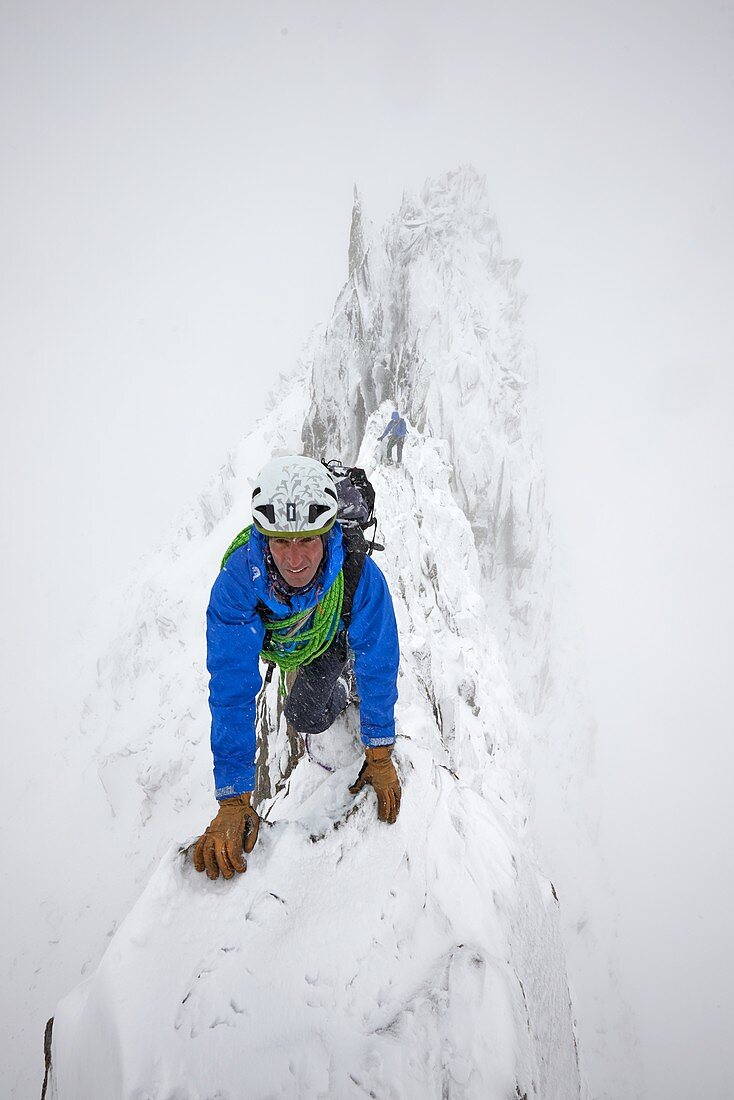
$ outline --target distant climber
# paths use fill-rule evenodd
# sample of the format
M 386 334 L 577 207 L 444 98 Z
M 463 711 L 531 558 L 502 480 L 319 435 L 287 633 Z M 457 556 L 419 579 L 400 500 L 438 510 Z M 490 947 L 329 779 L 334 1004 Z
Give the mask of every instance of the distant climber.
M 337 495 L 331 474 L 320 462 L 300 455 L 271 460 L 258 475 L 252 498 L 253 523 L 236 549 L 227 556 L 212 589 L 207 615 L 207 666 L 210 673 L 211 742 L 218 813 L 195 845 L 194 866 L 214 879 L 247 870 L 244 854 L 253 851 L 260 821 L 251 799 L 255 784 L 256 728 L 256 698 L 262 683 L 258 659 L 276 663 L 282 671 L 299 670 L 284 707 L 287 720 L 302 734 L 324 732 L 351 702 L 350 679 L 356 681 L 365 759 L 351 792 L 356 793 L 369 783 L 376 792 L 379 820 L 393 824 L 400 810 L 401 788 L 391 756 L 395 739 L 394 710 L 399 659 L 398 634 L 392 601 L 384 576 L 369 555 L 348 548 L 337 517 Z
M 387 436 L 389 436 L 386 450 L 386 460 L 387 464 L 392 464 L 392 452 L 397 444 L 397 458 L 396 465 L 400 466 L 402 462 L 403 447 L 407 431 L 407 426 L 405 421 L 396 409 L 392 414 L 391 418 L 379 439 L 380 442 Z

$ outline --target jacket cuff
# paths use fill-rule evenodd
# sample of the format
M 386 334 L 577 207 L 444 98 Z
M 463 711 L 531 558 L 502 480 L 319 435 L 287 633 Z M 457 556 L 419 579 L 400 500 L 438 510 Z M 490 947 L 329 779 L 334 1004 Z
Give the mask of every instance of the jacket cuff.
M 362 734 L 361 739 L 363 746 L 368 747 L 379 747 L 383 746 L 394 745 L 395 741 L 395 736 L 373 737 Z
M 253 766 L 252 770 L 248 769 L 243 773 L 227 783 L 222 783 L 215 787 L 215 797 L 220 800 L 237 796 L 254 790 L 255 782 L 255 770 Z

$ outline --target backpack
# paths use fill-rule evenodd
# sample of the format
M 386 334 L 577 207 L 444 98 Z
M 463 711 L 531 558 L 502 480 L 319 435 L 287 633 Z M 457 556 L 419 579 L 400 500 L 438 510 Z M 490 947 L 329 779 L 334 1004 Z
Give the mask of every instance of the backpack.
M 363 468 L 345 466 L 338 459 L 321 460 L 335 481 L 338 501 L 337 519 L 342 529 L 342 540 L 345 552 L 343 568 L 344 582 L 344 594 L 341 618 L 347 628 L 350 624 L 353 599 L 360 579 L 366 556 L 371 556 L 374 550 L 384 551 L 384 546 L 376 541 L 375 491 Z M 340 641 L 346 658 L 346 638 L 342 637 Z M 368 541 L 365 532 L 373 527 L 372 538 Z
M 375 541 L 377 520 L 375 514 L 375 491 L 363 468 L 345 466 L 338 459 L 321 460 L 335 481 L 338 500 L 337 520 L 341 525 L 345 544 L 348 550 L 370 556 L 375 550 L 384 551 L 384 546 Z M 369 542 L 365 533 L 369 528 L 373 528 L 372 537 Z

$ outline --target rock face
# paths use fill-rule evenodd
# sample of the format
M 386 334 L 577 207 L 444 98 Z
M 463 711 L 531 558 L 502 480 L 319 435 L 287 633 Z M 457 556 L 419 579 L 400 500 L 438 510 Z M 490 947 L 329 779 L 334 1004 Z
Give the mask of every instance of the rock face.
M 528 830 L 533 782 L 528 717 L 545 699 L 549 653 L 550 557 L 541 473 L 527 399 L 530 371 L 521 333 L 515 264 L 505 261 L 482 181 L 469 169 L 427 184 L 420 197 L 408 199 L 376 243 L 355 200 L 349 251 L 349 277 L 322 338 L 277 411 L 264 418 L 178 529 L 143 569 L 121 614 L 117 637 L 101 663 L 99 689 L 88 702 L 85 723 L 112 814 L 104 833 L 108 851 L 120 852 L 121 885 L 109 884 L 121 908 L 151 867 L 152 838 L 192 836 L 211 816 L 201 617 L 221 552 L 249 517 L 247 481 L 273 453 L 297 449 L 359 461 L 376 486 L 385 572 L 395 603 L 402 647 L 396 749 L 404 790 L 401 816 L 393 828 L 377 823 L 373 792 L 348 795 L 361 758 L 357 715 L 349 710 L 293 769 L 294 745 L 279 719 L 275 684 L 260 705 L 270 735 L 260 761 L 263 827 L 246 876 L 214 884 L 194 872 L 184 845 L 172 844 L 91 976 L 59 1004 L 54 1025 L 51 1095 L 55 1100 L 337 1097 L 573 1100 L 587 1095 L 579 1068 L 557 898 L 534 862 Z M 381 465 L 378 437 L 395 407 L 410 423 L 402 470 Z
M 366 420 L 384 401 L 401 412 L 419 430 L 449 444 L 453 496 L 472 526 L 497 635 L 507 654 L 510 671 L 528 709 L 536 712 L 543 704 L 548 678 L 550 549 L 537 431 L 527 397 L 533 378 L 532 360 L 524 341 L 521 313 L 523 299 L 515 283 L 519 261 L 504 259 L 497 223 L 490 213 L 485 181 L 468 167 L 427 183 L 419 196 L 405 197 L 397 215 L 373 242 L 363 221 L 359 196 L 355 197 L 349 255 L 349 277 L 315 356 L 310 405 L 303 433 L 304 448 L 314 456 L 333 452 L 353 461 L 363 436 Z

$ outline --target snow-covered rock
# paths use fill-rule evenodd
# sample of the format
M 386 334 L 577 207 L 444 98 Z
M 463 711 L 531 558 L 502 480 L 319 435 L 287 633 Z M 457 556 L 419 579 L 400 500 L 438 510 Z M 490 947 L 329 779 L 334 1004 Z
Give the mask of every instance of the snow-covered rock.
M 406 470 L 378 467 L 373 473 L 388 550 L 383 565 L 395 598 L 404 652 L 399 687 L 398 748 L 405 793 L 401 814 L 394 828 L 377 822 L 371 791 L 355 800 L 347 792 L 359 766 L 360 748 L 346 719 L 332 732 L 352 754 L 331 772 L 306 756 L 274 799 L 261 806 L 267 824 L 244 877 L 214 885 L 193 870 L 188 854 L 174 848 L 165 856 L 132 913 L 119 929 L 94 976 L 59 1006 L 54 1033 L 54 1081 L 59 1099 L 96 1097 L 377 1096 L 399 1100 L 456 1094 L 470 1098 L 539 1095 L 564 1100 L 582 1093 L 554 889 L 528 857 L 522 839 L 525 806 L 522 723 L 478 586 L 481 574 L 470 525 L 452 497 L 447 445 L 413 432 Z M 103 782 L 110 765 L 118 780 L 113 801 L 128 799 L 127 828 L 141 837 L 162 789 L 169 803 L 189 799 L 197 752 L 185 752 L 194 722 L 170 723 L 165 769 L 157 742 L 166 719 L 127 756 L 102 757 Z M 140 642 L 136 631 L 132 685 L 156 673 L 166 699 L 196 694 L 199 684 L 184 687 L 170 660 L 170 628 Z M 362 460 L 372 451 L 383 408 L 368 422 Z M 170 662 L 155 662 L 155 649 Z
M 549 680 L 550 548 L 537 422 L 533 410 L 534 361 L 525 341 L 521 315 L 523 297 L 516 284 L 519 261 L 504 259 L 497 223 L 490 212 L 485 180 L 467 167 L 427 183 L 419 196 L 405 196 L 401 208 L 377 239 L 372 240 L 357 197 L 353 214 L 349 277 L 315 355 L 309 414 L 304 429 L 304 443 L 310 454 L 320 455 L 327 451 L 355 459 L 368 417 L 386 400 L 422 431 L 449 444 L 454 497 L 472 526 L 482 566 L 496 636 L 506 653 L 510 674 L 530 711 L 541 707 Z
M 465 168 L 431 184 L 404 205 L 376 242 L 355 201 L 347 281 L 326 329 L 312 341 L 303 369 L 278 393 L 278 401 L 135 579 L 120 603 L 118 628 L 99 665 L 97 686 L 85 706 L 84 732 L 102 787 L 104 857 L 119 868 L 83 919 L 98 930 L 89 964 L 99 961 L 106 931 L 127 913 L 94 972 L 58 1006 L 54 1031 L 52 1088 L 56 1100 L 210 1100 L 215 1097 L 481 1097 L 485 1100 L 567 1100 L 587 1094 L 578 1058 L 563 939 L 577 922 L 579 879 L 565 915 L 537 860 L 553 867 L 554 849 L 538 830 L 559 818 L 549 789 L 560 782 L 564 799 L 585 783 L 588 749 L 585 724 L 565 725 L 553 644 L 551 553 L 529 356 L 524 346 L 514 262 L 505 260 L 482 180 Z M 402 647 L 396 752 L 404 786 L 402 811 L 394 828 L 376 822 L 372 791 L 348 795 L 361 758 L 353 714 L 338 722 L 295 767 L 282 727 L 268 738 L 270 796 L 260 807 L 265 822 L 246 875 L 214 884 L 194 872 L 185 846 L 213 813 L 203 643 L 203 611 L 222 551 L 249 518 L 250 479 L 271 455 L 303 448 L 360 462 L 377 488 L 384 570 L 395 602 Z M 378 437 L 395 406 L 410 426 L 402 470 L 382 465 Z M 550 730 L 557 734 L 568 764 L 551 768 Z M 274 684 L 267 701 L 270 726 L 278 720 Z

